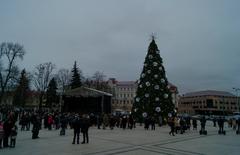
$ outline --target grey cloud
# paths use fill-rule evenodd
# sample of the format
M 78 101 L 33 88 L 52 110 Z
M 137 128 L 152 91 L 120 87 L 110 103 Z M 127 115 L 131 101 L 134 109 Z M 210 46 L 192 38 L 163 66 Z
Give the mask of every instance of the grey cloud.
M 44 62 L 51 61 L 56 64 L 59 68 L 71 68 L 75 59 L 77 60 L 80 67 L 85 75 L 90 75 L 98 70 L 103 71 L 108 77 L 113 76 L 120 80 L 133 80 L 138 79 L 141 71 L 149 42 L 150 36 L 153 31 L 157 34 L 157 42 L 162 56 L 169 80 L 173 83 L 178 86 L 181 92 L 203 89 L 213 89 L 230 90 L 233 86 L 237 87 L 239 84 L 239 67 L 240 47 L 239 43 L 240 37 L 240 29 L 239 10 L 240 2 L 236 0 L 226 1 L 228 0 L 204 0 L 200 1 L 184 0 L 163 1 L 153 0 L 154 1 L 140 0 L 125 1 L 109 0 L 82 1 L 76 0 L 44 0 L 38 1 L 26 0 L 16 1 L 3 1 L 0 7 L 0 17 L 1 21 L 0 30 L 0 41 L 12 41 L 21 43 L 25 46 L 27 53 L 24 60 L 21 65 L 29 70 L 38 64 Z

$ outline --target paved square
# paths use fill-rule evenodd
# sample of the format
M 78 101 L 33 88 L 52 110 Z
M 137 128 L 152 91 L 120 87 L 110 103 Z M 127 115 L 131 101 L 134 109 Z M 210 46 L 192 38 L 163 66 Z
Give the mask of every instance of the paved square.
M 155 131 L 145 131 L 143 127 L 137 126 L 137 128 L 132 130 L 124 130 L 116 128 L 113 130 L 108 129 L 106 130 L 99 130 L 94 127 L 90 128 L 89 134 L 90 142 L 89 144 L 71 144 L 73 135 L 73 130 L 68 129 L 65 136 L 59 136 L 59 131 L 54 130 L 50 131 L 44 129 L 40 131 L 40 139 L 32 140 L 30 131 L 18 131 L 17 143 L 15 148 L 10 148 L 0 149 L 0 155 L 5 155 L 65 155 L 69 154 L 74 155 L 135 155 L 155 155 L 159 154 L 168 155 L 198 155 L 202 154 L 217 155 L 240 155 L 240 135 L 237 136 L 233 130 L 229 128 L 225 128 L 227 132 L 227 135 L 218 135 L 217 132 L 218 129 L 211 126 L 209 123 L 207 127 L 208 132 L 207 136 L 199 135 L 198 131 L 187 131 L 184 135 L 178 134 L 175 137 L 168 134 L 170 128 L 166 126 L 161 128 L 157 127 Z M 83 139 L 81 134 L 80 141 Z

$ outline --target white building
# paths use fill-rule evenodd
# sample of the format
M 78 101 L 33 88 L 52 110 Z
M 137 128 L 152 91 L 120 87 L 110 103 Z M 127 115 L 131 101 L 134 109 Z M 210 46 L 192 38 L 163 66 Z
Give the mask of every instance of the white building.
M 118 81 L 114 78 L 110 78 L 108 81 L 108 84 L 112 90 L 113 97 L 112 98 L 112 111 L 118 111 L 131 112 L 132 107 L 136 93 L 137 87 L 137 82 L 135 81 Z M 170 83 L 169 84 L 171 93 L 172 93 L 173 102 L 175 105 L 176 108 L 178 105 L 178 92 L 177 87 Z

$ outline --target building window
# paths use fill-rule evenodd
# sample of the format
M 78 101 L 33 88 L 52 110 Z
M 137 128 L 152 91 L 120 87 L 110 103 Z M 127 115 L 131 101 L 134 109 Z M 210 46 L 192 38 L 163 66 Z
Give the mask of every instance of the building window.
M 207 108 L 213 108 L 213 100 L 211 99 L 207 99 Z

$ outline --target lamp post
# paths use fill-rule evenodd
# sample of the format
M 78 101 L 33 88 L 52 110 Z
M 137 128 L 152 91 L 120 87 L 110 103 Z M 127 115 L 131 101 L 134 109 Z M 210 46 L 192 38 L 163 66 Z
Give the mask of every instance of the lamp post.
M 237 101 L 238 111 L 240 111 L 239 98 L 239 96 L 240 88 L 233 88 L 233 89 L 236 93 Z

